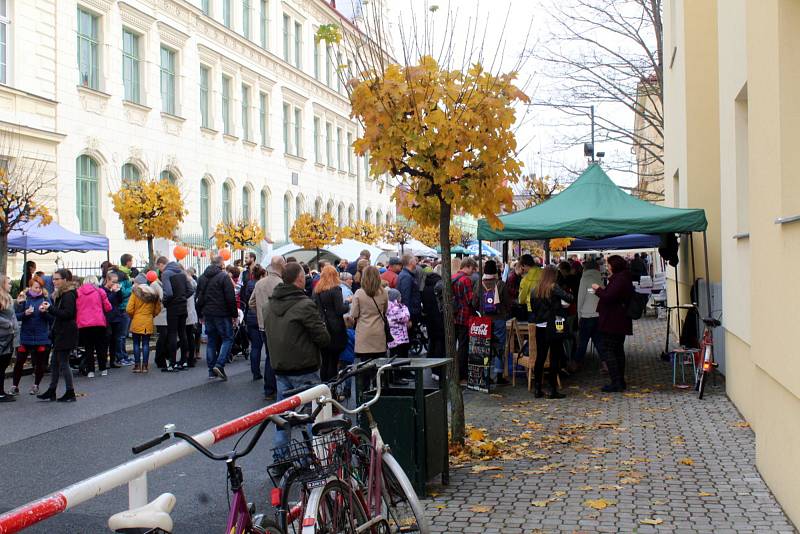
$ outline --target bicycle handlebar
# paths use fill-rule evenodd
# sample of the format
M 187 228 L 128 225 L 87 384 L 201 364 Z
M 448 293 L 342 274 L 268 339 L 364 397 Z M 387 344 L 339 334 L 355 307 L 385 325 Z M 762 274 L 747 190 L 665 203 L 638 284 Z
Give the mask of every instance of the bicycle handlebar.
M 166 433 L 142 444 L 132 447 L 133 454 L 139 454 L 156 446 L 169 439 L 170 435 Z
M 380 378 L 383 372 L 389 369 L 410 363 L 411 359 L 404 359 L 402 360 L 392 360 L 388 363 L 383 365 L 377 369 L 376 378 L 376 392 L 373 398 L 356 408 L 351 410 L 347 408 L 333 398 L 321 397 L 318 401 L 320 405 L 326 404 L 330 404 L 334 406 L 343 413 L 354 415 L 358 414 L 375 404 L 380 399 L 382 386 Z M 346 373 L 345 377 L 350 374 L 354 376 L 376 367 L 374 363 L 363 368 L 354 370 L 352 373 Z

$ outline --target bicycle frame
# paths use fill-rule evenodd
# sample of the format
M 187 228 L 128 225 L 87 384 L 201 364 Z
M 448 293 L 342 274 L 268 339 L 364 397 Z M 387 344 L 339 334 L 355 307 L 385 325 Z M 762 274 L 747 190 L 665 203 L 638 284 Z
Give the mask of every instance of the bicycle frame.
M 243 486 L 243 479 L 241 469 L 232 461 L 228 461 L 228 475 L 231 482 L 231 490 L 233 496 L 227 522 L 226 534 L 242 534 L 252 530 L 252 522 L 251 511 L 248 506 L 244 493 Z

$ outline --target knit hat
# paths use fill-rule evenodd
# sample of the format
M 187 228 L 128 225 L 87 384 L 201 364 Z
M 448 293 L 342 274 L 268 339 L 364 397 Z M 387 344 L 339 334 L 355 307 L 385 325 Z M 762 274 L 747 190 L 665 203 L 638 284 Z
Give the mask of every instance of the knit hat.
M 491 260 L 488 260 L 484 265 L 484 274 L 491 275 L 496 275 L 498 272 L 497 266 L 495 261 Z
M 134 283 L 147 285 L 147 279 L 144 273 L 139 273 L 134 279 Z
M 400 301 L 401 297 L 401 296 L 400 292 L 396 289 L 390 288 L 388 291 L 388 298 L 390 302 Z

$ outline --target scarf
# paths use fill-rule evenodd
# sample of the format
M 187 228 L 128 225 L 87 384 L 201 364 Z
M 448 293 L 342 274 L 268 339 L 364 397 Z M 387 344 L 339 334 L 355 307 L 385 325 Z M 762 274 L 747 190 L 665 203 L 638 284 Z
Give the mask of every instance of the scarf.
M 497 275 L 484 274 L 482 278 L 483 287 L 484 291 L 488 291 L 488 289 L 485 282 L 488 280 L 495 280 L 494 291 L 494 298 L 495 306 L 500 306 L 499 282 L 497 279 Z

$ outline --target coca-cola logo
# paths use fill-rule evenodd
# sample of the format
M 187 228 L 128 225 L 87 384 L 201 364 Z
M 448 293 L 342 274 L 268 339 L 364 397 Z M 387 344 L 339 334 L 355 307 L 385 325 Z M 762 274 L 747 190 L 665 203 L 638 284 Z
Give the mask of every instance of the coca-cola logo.
M 471 325 L 470 332 L 470 336 L 476 336 L 487 337 L 489 334 L 489 326 L 486 322 L 482 324 L 475 324 Z

